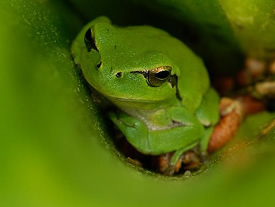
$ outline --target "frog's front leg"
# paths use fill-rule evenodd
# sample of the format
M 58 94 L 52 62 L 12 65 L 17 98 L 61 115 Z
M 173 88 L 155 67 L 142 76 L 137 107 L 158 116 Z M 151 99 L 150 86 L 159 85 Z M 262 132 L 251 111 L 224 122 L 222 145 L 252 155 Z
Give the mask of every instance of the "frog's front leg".
M 199 142 L 198 141 L 177 150 L 176 151 L 171 153 L 167 153 L 159 157 L 158 165 L 159 164 L 158 170 L 162 173 L 168 175 L 172 175 L 179 172 L 181 168 L 183 163 L 184 163 L 184 158 L 186 161 L 186 157 L 188 159 L 187 163 L 189 164 L 193 162 L 194 160 L 195 159 L 198 164 L 200 161 L 197 154 L 193 151 L 189 151 L 197 146 L 198 146 Z
M 145 123 L 139 119 L 132 116 L 124 112 L 117 110 L 119 111 L 111 112 L 109 113 L 109 117 L 126 137 L 126 138 L 135 148 L 139 149 L 143 149 L 144 152 L 149 152 L 150 150 L 150 146 L 147 139 L 148 135 L 148 129 Z
M 172 108 L 160 110 L 156 112 L 151 114 L 147 119 L 148 125 L 144 121 L 139 118 L 134 117 L 128 114 L 121 111 L 113 112 L 109 115 L 112 121 L 115 123 L 125 136 L 129 143 L 133 145 L 137 150 L 144 154 L 157 155 L 174 151 L 178 149 L 184 148 L 195 142 L 197 143 L 203 135 L 204 131 L 203 125 L 197 120 L 197 118 L 186 109 L 182 107 L 170 107 Z
M 184 164 L 184 170 L 190 170 L 198 168 L 204 161 L 208 159 L 207 152 L 208 143 L 214 128 L 213 126 L 206 128 L 203 135 L 200 140 L 177 150 L 174 152 L 164 154 L 159 156 L 154 159 L 154 165 L 157 166 L 158 172 L 159 170 L 162 174 L 171 175 L 178 173 L 181 169 Z
M 110 117 L 114 123 L 115 123 L 125 136 L 128 142 L 136 148 L 140 153 L 151 155 L 159 155 L 165 160 L 169 153 L 176 154 L 172 158 L 172 162 L 168 161 L 167 170 L 166 168 L 162 169 L 161 164 L 156 169 L 166 174 L 172 174 L 169 172 L 174 172 L 174 169 L 180 159 L 181 154 L 198 145 L 204 133 L 204 128 L 197 118 L 186 109 L 182 107 L 170 107 L 172 108 L 160 110 L 151 114 L 148 127 L 145 122 L 126 113 L 119 111 L 110 113 Z M 149 125 L 153 123 L 153 126 Z

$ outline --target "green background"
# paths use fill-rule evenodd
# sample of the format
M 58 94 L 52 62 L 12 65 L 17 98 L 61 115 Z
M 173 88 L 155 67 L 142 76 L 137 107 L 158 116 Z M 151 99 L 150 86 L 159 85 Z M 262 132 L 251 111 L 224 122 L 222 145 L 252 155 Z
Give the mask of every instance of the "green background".
M 0 206 L 40 206 L 144 206 L 274 206 L 275 181 L 274 128 L 265 138 L 266 142 L 253 144 L 244 150 L 238 141 L 243 140 L 244 145 L 257 138 L 257 134 L 267 121 L 272 119 L 275 115 L 266 112 L 247 119 L 234 142 L 222 154 L 214 155 L 207 169 L 199 175 L 187 179 L 183 177 L 171 179 L 146 173 L 124 163 L 109 141 L 110 133 L 108 124 L 92 101 L 87 87 L 83 84 L 80 73 L 74 65 L 69 50 L 72 41 L 84 24 L 98 15 L 107 15 L 117 24 L 146 24 L 160 25 L 179 37 L 182 34 L 177 32 L 180 19 L 177 15 L 172 23 L 170 13 L 165 11 L 160 22 L 158 16 L 163 4 L 159 6 L 158 14 L 136 1 L 93 1 L 15 0 L 0 1 L 0 22 L 0 125 Z M 233 50 L 240 51 L 239 45 L 244 44 L 231 33 L 228 38 L 237 43 Z M 226 152 L 226 161 L 220 162 Z

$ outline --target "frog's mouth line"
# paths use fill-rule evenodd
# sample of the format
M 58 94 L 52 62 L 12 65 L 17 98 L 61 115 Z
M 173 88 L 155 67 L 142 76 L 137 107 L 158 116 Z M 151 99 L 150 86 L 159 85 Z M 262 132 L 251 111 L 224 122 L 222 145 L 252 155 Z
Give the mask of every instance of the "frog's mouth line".
M 135 99 L 133 98 L 124 98 L 109 96 L 106 95 L 106 99 L 107 98 L 111 100 L 117 100 L 127 102 L 131 102 L 144 103 L 159 102 L 165 101 L 167 99 L 159 100 L 152 100 L 154 99 L 150 100 Z

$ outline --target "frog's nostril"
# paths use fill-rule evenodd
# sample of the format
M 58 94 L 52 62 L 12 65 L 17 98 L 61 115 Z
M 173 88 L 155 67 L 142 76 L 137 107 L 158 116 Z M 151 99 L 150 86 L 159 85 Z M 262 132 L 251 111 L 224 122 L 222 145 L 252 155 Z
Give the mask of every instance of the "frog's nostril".
M 97 64 L 97 68 L 100 68 L 102 64 L 102 62 L 100 62 Z
M 122 76 L 122 72 L 117 72 L 116 75 L 117 78 L 121 78 Z

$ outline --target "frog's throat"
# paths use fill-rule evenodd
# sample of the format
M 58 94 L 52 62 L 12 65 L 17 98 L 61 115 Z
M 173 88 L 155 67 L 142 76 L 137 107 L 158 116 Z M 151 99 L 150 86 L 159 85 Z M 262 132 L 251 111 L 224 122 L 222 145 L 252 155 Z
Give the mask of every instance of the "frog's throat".
M 170 97 L 166 97 L 162 99 L 153 99 L 153 97 L 152 95 L 152 99 L 143 99 L 133 98 L 117 97 L 109 95 L 105 95 L 107 94 L 103 95 L 108 99 L 114 103 L 122 102 L 126 102 L 129 103 L 127 102 L 140 103 L 155 103 L 155 102 L 157 103 L 170 102 L 172 99 L 173 103 L 176 97 L 172 94 Z
M 165 108 L 170 106 L 177 105 L 178 99 L 175 97 L 168 98 L 160 100 L 156 100 L 152 99 L 148 100 L 140 99 L 134 99 L 111 97 L 107 97 L 111 102 L 123 111 L 142 110 L 155 110 L 161 108 Z

